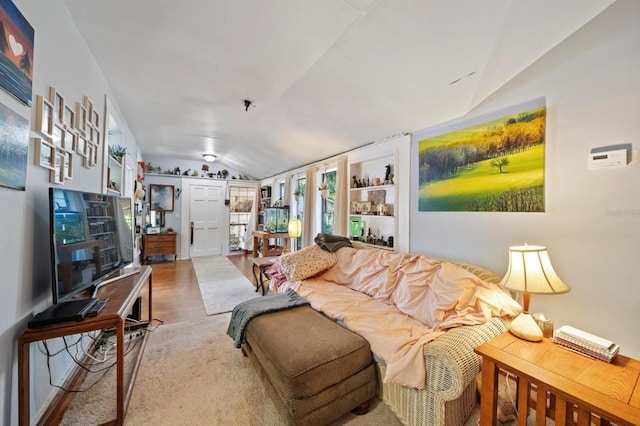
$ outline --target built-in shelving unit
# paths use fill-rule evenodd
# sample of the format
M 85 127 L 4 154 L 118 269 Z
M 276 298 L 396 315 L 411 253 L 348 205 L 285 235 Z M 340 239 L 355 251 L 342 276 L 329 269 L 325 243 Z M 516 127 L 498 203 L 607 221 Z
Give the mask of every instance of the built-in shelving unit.
M 392 250 L 396 249 L 398 230 L 398 218 L 396 210 L 398 205 L 398 193 L 394 173 L 394 167 L 397 162 L 397 155 L 394 150 L 384 153 L 380 153 L 372 158 L 365 157 L 354 159 L 350 158 L 349 167 L 350 178 L 349 201 L 349 238 L 362 244 L 384 249 Z
M 121 195 L 123 190 L 123 167 L 121 161 L 110 155 L 108 155 L 107 174 L 106 187 L 107 185 L 107 192 L 114 195 Z
M 258 230 L 262 230 L 262 227 L 264 223 L 264 208 L 271 207 L 272 203 L 271 204 L 272 194 L 272 186 L 263 184 L 260 189 L 260 196 L 258 212 Z

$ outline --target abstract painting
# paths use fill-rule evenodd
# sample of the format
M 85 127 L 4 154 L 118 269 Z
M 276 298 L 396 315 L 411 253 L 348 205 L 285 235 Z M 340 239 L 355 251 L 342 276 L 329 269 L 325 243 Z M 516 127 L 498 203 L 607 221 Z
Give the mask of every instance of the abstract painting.
M 160 185 L 150 184 L 150 209 L 155 210 L 174 211 L 174 185 Z
M 474 211 L 497 212 L 544 212 L 544 177 L 546 106 L 539 101 L 527 105 L 527 109 L 490 119 L 486 115 L 481 122 L 462 122 L 453 129 L 449 127 L 445 133 L 418 139 L 418 211 Z
M 0 103 L 0 186 L 24 191 L 26 187 L 26 180 L 29 137 L 29 121 L 16 113 L 4 105 Z
M 0 86 L 27 105 L 31 107 L 32 91 L 33 54 L 34 48 L 34 30 L 11 0 L 0 0 Z

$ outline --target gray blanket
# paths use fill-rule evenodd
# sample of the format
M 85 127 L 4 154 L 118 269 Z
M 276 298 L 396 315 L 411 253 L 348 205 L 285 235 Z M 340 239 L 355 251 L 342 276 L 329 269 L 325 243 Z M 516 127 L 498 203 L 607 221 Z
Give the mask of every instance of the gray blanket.
M 319 246 L 326 251 L 332 252 L 336 252 L 339 248 L 346 247 L 353 247 L 349 239 L 345 237 L 324 233 L 318 233 L 314 239 L 314 242 Z
M 234 341 L 234 346 L 239 349 L 245 341 L 245 329 L 250 320 L 255 317 L 265 313 L 278 311 L 309 304 L 307 300 L 297 294 L 297 293 L 290 289 L 286 293 L 270 295 L 257 298 L 250 299 L 235 306 L 233 310 L 228 328 L 227 333 Z

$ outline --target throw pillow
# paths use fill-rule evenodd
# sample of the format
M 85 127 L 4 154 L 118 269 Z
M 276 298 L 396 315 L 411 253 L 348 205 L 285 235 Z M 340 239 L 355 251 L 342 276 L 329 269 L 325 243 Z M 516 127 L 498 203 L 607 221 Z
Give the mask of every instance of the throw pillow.
M 282 271 L 286 276 L 288 281 L 296 281 L 306 279 L 326 270 L 332 266 L 338 261 L 335 253 L 329 252 L 324 250 L 317 245 L 313 245 L 302 249 L 296 252 L 292 252 L 281 256 L 279 260 Z

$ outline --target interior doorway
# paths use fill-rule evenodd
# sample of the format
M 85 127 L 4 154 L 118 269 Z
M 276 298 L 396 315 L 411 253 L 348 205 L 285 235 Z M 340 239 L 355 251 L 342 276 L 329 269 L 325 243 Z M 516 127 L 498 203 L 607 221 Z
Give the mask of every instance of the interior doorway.
M 227 243 L 228 237 L 227 233 L 223 231 L 225 223 L 224 216 L 225 209 L 224 202 L 224 194 L 223 187 L 219 185 L 211 185 L 191 184 L 189 187 L 189 257 L 195 257 L 222 254 L 223 248 Z

